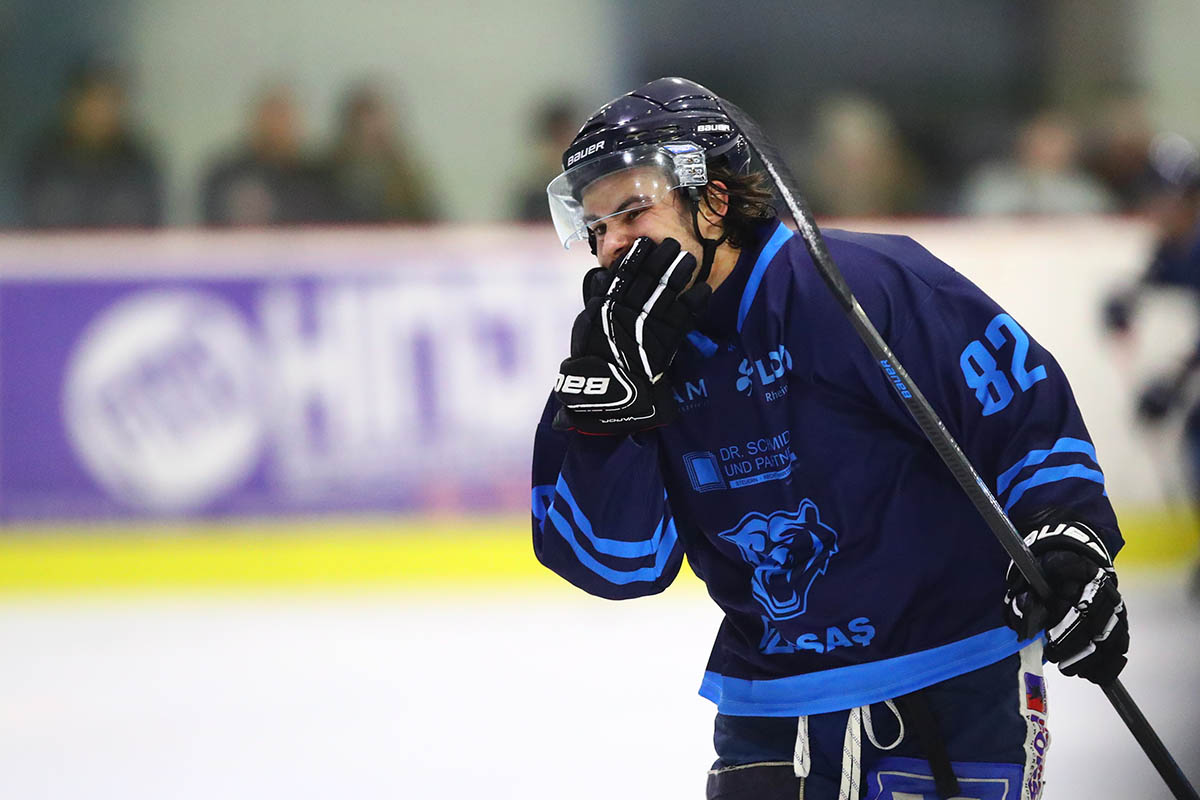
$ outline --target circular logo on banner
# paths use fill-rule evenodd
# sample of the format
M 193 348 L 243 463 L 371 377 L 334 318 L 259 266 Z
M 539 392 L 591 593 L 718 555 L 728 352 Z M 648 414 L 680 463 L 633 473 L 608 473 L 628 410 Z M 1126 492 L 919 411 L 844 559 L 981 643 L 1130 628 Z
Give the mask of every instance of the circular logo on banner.
M 82 462 L 98 482 L 116 496 L 136 506 L 163 512 L 184 511 L 211 502 L 244 480 L 255 465 L 263 437 L 264 419 L 256 375 L 262 366 L 253 334 L 236 311 L 222 300 L 204 293 L 184 290 L 153 290 L 131 296 L 106 309 L 84 332 L 67 366 L 63 406 L 66 430 Z

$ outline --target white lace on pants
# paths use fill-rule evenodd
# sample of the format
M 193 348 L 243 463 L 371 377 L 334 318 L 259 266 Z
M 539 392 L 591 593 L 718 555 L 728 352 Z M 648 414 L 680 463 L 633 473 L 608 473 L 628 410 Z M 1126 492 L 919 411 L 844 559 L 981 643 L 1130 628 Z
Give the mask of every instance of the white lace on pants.
M 873 729 L 870 706 L 855 707 L 849 711 L 843 744 L 839 800 L 857 800 L 860 794 L 861 778 L 861 741 L 864 728 L 870 743 L 882 750 L 892 750 L 901 743 L 905 733 L 904 722 L 894 702 L 889 700 L 884 702 L 895 716 L 899 724 L 899 731 L 894 742 L 885 746 L 878 742 Z M 793 764 L 795 774 L 800 780 L 800 800 L 804 799 L 805 781 L 811 771 L 811 756 L 809 747 L 808 716 L 801 716 L 798 720 L 796 741 Z

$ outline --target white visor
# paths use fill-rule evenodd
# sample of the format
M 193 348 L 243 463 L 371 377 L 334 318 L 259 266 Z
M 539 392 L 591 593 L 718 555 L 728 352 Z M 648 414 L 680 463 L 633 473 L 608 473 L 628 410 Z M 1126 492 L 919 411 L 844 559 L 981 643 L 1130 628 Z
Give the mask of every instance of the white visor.
M 652 205 L 665 199 L 673 189 L 691 186 L 704 186 L 708 181 L 703 149 L 691 142 L 675 142 L 645 145 L 608 154 L 568 169 L 551 181 L 547 188 L 551 216 L 560 240 L 566 248 L 574 241 L 587 241 L 589 229 L 608 218 Z M 627 174 L 625 179 L 597 186 L 598 182 L 619 174 Z

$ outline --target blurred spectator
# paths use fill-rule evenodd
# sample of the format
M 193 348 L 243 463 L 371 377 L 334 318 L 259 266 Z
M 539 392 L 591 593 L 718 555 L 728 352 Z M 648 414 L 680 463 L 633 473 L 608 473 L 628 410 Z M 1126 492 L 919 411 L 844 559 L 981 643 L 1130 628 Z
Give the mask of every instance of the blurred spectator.
M 69 77 L 62 100 L 60 119 L 40 136 L 23 163 L 21 220 L 27 228 L 52 228 L 153 227 L 163 223 L 163 192 L 160 174 L 146 145 L 132 132 L 126 114 L 127 101 L 125 76 L 115 66 L 90 64 L 78 67 Z
M 969 177 L 962 194 L 962 208 L 967 214 L 994 215 L 1084 214 L 1111 211 L 1116 205 L 1114 198 L 1101 183 L 1080 167 L 1080 141 L 1075 125 L 1064 115 L 1054 111 L 1044 111 L 1026 122 L 1019 131 L 1013 159 L 986 164 Z
M 923 183 L 919 169 L 905 149 L 892 120 L 885 110 L 866 97 L 842 96 L 825 101 L 817 112 L 814 141 L 811 151 L 811 197 L 815 213 L 825 215 L 848 216 L 884 216 L 917 212 L 920 207 Z
M 342 105 L 338 138 L 328 159 L 328 167 L 343 221 L 363 223 L 395 221 L 429 221 L 436 217 L 426 178 L 417 168 L 412 147 L 395 131 L 392 110 L 378 89 L 365 85 L 351 91 Z
M 577 114 L 573 103 L 563 98 L 557 98 L 545 102 L 534 118 L 534 161 L 529 167 L 526 175 L 521 181 L 516 195 L 515 218 L 527 222 L 550 222 L 550 214 L 546 191 L 547 186 L 562 170 L 562 157 L 578 129 Z
M 317 165 L 304 157 L 301 147 L 300 113 L 291 90 L 283 86 L 275 86 L 263 92 L 253 107 L 248 138 L 239 151 L 220 161 L 208 171 L 203 187 L 203 216 L 206 223 L 212 225 L 252 226 L 297 224 L 329 221 L 337 216 L 329 175 Z
M 1150 198 L 1158 195 L 1159 179 L 1150 160 L 1150 150 L 1155 128 L 1149 118 L 1144 99 L 1136 94 L 1123 93 L 1111 96 L 1104 102 L 1097 122 L 1093 127 L 1084 161 L 1088 170 L 1102 182 L 1115 198 L 1120 210 L 1132 212 L 1141 210 Z

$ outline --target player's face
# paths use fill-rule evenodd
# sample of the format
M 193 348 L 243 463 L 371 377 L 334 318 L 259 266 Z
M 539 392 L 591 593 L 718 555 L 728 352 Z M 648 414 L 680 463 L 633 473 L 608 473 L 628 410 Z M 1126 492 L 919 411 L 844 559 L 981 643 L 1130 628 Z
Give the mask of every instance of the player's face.
M 583 191 L 582 201 L 585 217 L 596 241 L 596 255 L 600 265 L 610 268 L 626 253 L 636 238 L 646 236 L 657 243 L 669 237 L 680 241 L 681 247 L 700 259 L 702 251 L 691 227 L 689 212 L 678 191 L 666 190 L 667 181 L 660 171 L 652 167 L 640 167 L 615 173 L 594 182 Z

